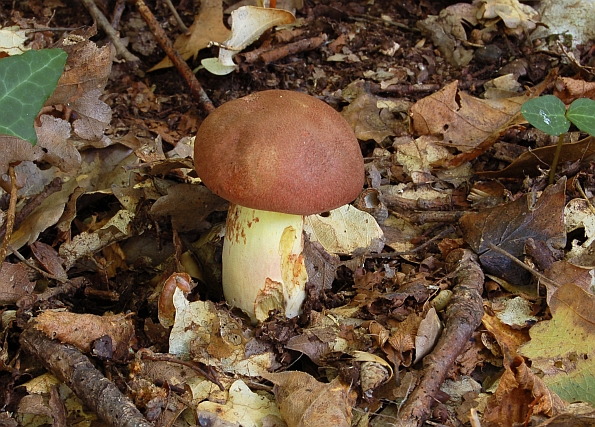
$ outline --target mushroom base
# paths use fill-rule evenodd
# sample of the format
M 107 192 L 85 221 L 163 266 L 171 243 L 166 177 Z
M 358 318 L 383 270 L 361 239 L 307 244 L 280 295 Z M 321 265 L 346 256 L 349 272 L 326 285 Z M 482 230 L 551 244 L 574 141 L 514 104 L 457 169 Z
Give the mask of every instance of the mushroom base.
M 240 308 L 249 315 L 253 322 L 264 321 L 272 310 L 278 310 L 290 319 L 300 313 L 301 306 L 306 296 L 305 286 L 308 278 L 303 255 L 303 216 L 257 210 L 232 204 L 229 209 L 223 248 L 223 270 L 222 275 L 223 289 L 226 300 L 231 306 Z

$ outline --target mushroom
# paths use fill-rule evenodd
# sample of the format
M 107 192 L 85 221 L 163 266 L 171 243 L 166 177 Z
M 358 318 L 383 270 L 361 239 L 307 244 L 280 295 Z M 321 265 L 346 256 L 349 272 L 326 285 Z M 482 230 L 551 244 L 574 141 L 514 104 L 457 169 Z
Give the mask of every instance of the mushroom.
M 339 113 L 325 103 L 311 96 L 296 92 L 280 90 L 271 90 L 256 93 L 226 103 L 211 113 L 200 126 L 195 141 L 194 161 L 197 173 L 205 185 L 215 193 L 231 202 L 227 219 L 223 249 L 222 272 L 223 291 L 227 302 L 247 313 L 253 322 L 266 320 L 270 310 L 278 310 L 289 318 L 297 316 L 306 297 L 305 286 L 308 278 L 303 255 L 303 224 L 305 215 L 318 214 L 337 208 L 354 200 L 362 190 L 364 179 L 364 162 L 358 142 L 351 128 Z

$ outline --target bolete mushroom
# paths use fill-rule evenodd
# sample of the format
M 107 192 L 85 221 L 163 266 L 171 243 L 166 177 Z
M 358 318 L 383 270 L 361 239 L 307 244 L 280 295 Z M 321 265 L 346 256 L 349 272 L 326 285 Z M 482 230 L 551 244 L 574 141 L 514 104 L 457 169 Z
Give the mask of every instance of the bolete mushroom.
M 364 162 L 358 142 L 348 123 L 329 105 L 311 96 L 296 92 L 280 90 L 271 90 L 256 93 L 224 104 L 209 115 L 199 128 L 195 141 L 194 161 L 197 172 L 203 183 L 216 194 L 231 202 L 227 220 L 223 251 L 222 281 L 225 298 L 230 305 L 241 309 L 249 315 L 253 322 L 266 320 L 270 310 L 277 309 L 289 318 L 298 315 L 306 295 L 307 274 L 303 254 L 303 215 L 323 213 L 355 200 L 362 189 L 364 180 Z

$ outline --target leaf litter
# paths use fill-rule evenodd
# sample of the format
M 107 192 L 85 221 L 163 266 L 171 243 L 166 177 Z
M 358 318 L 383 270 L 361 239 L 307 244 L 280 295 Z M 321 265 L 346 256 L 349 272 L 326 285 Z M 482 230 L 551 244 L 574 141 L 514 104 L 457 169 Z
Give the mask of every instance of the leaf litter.
M 515 1 L 482 1 L 433 10 L 448 37 L 437 36 L 436 27 L 419 25 L 429 40 L 379 40 L 382 49 L 372 52 L 359 36 L 374 27 L 378 38 L 401 12 L 392 7 L 379 16 L 383 27 L 362 11 L 376 6 L 316 4 L 301 12 L 311 36 L 323 29 L 331 44 L 316 48 L 316 54 L 335 61 L 320 61 L 295 83 L 339 108 L 356 133 L 367 158 L 367 195 L 346 211 L 310 219 L 313 225 L 332 233 L 311 232 L 306 246 L 311 287 L 303 316 L 289 321 L 273 313 L 264 324 L 255 326 L 224 304 L 218 291 L 220 242 L 227 204 L 202 186 L 191 168 L 192 141 L 181 138 L 195 131 L 202 117 L 192 111 L 174 112 L 173 104 L 188 101 L 183 95 L 165 96 L 116 65 L 124 79 L 111 83 L 112 52 L 89 41 L 95 30 L 76 30 L 58 44 L 68 52 L 67 68 L 36 124 L 37 147 L 11 137 L 2 137 L 4 174 L 14 162 L 22 202 L 33 201 L 58 176 L 62 188 L 39 201 L 19 223 L 11 239 L 11 256 L 1 269 L 2 337 L 23 329 L 22 346 L 43 357 L 48 345 L 61 355 L 65 342 L 98 361 L 128 362 L 129 379 L 105 364 L 105 372 L 127 382 L 133 402 L 149 420 L 168 420 L 176 425 L 213 422 L 217 425 L 380 425 L 382 419 L 415 425 L 429 419 L 446 423 L 450 416 L 465 422 L 473 417 L 472 408 L 483 415 L 482 426 L 503 426 L 540 416 L 561 417 L 572 401 L 594 402 L 589 392 L 590 363 L 588 302 L 592 296 L 591 203 L 576 190 L 582 183 L 589 198 L 593 190 L 590 137 L 565 146 L 558 184 L 546 188 L 544 170 L 549 166 L 553 147 L 524 147 L 526 153 L 507 162 L 492 158 L 496 144 L 525 145 L 537 139 L 518 114 L 527 95 L 516 75 L 496 76 L 493 67 L 509 60 L 502 57 L 473 56 L 472 49 L 498 41 L 501 33 L 521 41 L 539 19 L 534 10 Z M 228 36 L 221 2 L 202 2 L 189 33 L 180 35 L 177 46 L 186 59 L 193 58 L 212 41 L 223 43 Z M 294 71 L 278 60 L 266 67 L 236 54 L 230 80 L 212 80 L 208 91 L 219 103 L 242 94 L 231 80 L 250 73 L 254 88 L 263 89 L 281 84 L 271 69 L 292 80 Z M 19 404 L 16 417 L 22 423 L 36 412 L 55 422 L 65 418 L 51 380 L 39 395 L 28 382 L 29 396 Z M 590 81 L 561 76 L 548 82 L 565 104 L 591 94 Z M 18 375 L 20 367 L 12 361 L 19 344 L 5 339 L 0 347 L 1 371 Z M 372 56 L 376 71 L 363 70 L 351 88 L 341 77 L 341 67 L 368 67 Z M 246 39 L 272 50 L 281 42 L 272 30 Z M 429 93 L 412 91 L 412 83 L 435 82 L 436 68 L 447 78 Z M 471 86 L 457 70 L 466 63 L 481 77 Z M 161 326 L 162 308 L 174 312 L 172 330 Z M 60 387 L 61 399 L 90 399 L 83 388 L 74 395 Z M 190 273 L 189 288 L 181 289 L 170 278 Z M 70 377 L 47 358 L 47 368 L 60 377 Z M 477 253 L 483 270 L 492 274 L 484 283 L 480 266 L 467 246 Z M 118 94 L 103 95 L 107 83 L 122 90 Z M 536 61 L 530 82 L 541 84 Z M 26 326 L 30 317 L 41 336 Z M 333 25 L 309 28 L 317 20 Z M 12 182 L 3 177 L 3 185 L 9 191 Z M 244 41 L 233 50 L 249 49 Z M 535 288 L 538 277 L 546 289 Z

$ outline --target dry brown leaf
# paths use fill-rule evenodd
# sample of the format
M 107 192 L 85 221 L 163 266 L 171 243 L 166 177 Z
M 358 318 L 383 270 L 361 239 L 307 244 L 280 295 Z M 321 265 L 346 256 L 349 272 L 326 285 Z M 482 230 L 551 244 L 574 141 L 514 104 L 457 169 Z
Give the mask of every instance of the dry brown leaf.
M 539 176 L 543 171 L 539 169 L 549 168 L 555 155 L 556 149 L 556 144 L 551 146 L 541 147 L 522 154 L 513 162 L 504 169 L 497 171 L 491 171 L 479 172 L 476 174 L 486 178 L 522 178 L 526 176 Z M 590 136 L 578 142 L 564 144 L 559 159 L 558 163 L 563 164 L 572 163 L 577 161 L 590 158 L 595 152 L 595 138 Z
M 59 168 L 66 173 L 77 171 L 81 164 L 81 155 L 70 140 L 71 125 L 64 120 L 47 115 L 42 115 L 40 118 L 41 126 L 36 128 L 38 139 L 38 146 L 43 149 L 43 153 L 42 160 Z
M 198 229 L 206 217 L 212 212 L 226 210 L 228 202 L 210 191 L 207 187 L 201 185 L 183 184 L 177 184 L 168 188 L 168 194 L 158 199 L 151 208 L 151 214 L 157 216 L 171 216 L 173 227 L 180 232 L 184 232 Z
M 5 135 L 0 135 L 0 152 L 3 154 L 0 157 L 0 176 L 3 182 L 7 182 L 3 176 L 7 176 L 9 165 L 25 161 L 34 161 L 39 159 L 43 153 L 39 146 L 34 147 L 28 142 L 16 137 Z M 25 186 L 25 178 L 19 178 L 17 174 L 17 183 L 19 187 Z M 7 188 L 10 188 L 9 183 Z
M 193 23 L 189 29 L 189 34 L 183 34 L 178 37 L 173 45 L 185 61 L 191 57 L 196 58 L 199 51 L 206 48 L 211 41 L 221 43 L 226 40 L 231 31 L 223 24 L 223 12 L 221 0 L 203 0 Z M 152 71 L 173 66 L 170 59 L 166 57 L 148 71 Z
M 29 281 L 28 275 L 28 271 L 23 264 L 13 264 L 6 262 L 4 262 L 0 271 L 0 305 L 14 304 L 22 297 L 31 294 L 35 286 L 34 282 Z
M 460 224 L 465 240 L 479 256 L 482 265 L 487 272 L 497 276 L 517 285 L 526 284 L 530 275 L 527 271 L 515 264 L 510 258 L 491 249 L 490 244 L 497 246 L 516 257 L 522 257 L 526 240 L 531 237 L 536 241 L 540 240 L 544 242 L 552 249 L 558 249 L 564 246 L 566 239 L 566 233 L 564 227 L 564 211 L 566 179 L 562 178 L 557 184 L 547 187 L 538 200 L 533 203 L 530 194 L 526 194 L 514 201 L 492 208 L 485 209 L 477 213 L 471 213 L 461 217 Z
M 63 49 L 67 52 L 68 57 L 65 70 L 58 83 L 55 91 L 45 104 L 47 106 L 62 104 L 66 105 L 87 92 L 104 88 L 111 71 L 112 55 L 109 44 L 100 48 L 88 39 L 97 33 L 94 26 L 85 30 L 75 30 L 59 42 L 55 47 Z
M 39 241 L 38 241 L 29 246 L 34 257 L 43 267 L 46 271 L 55 276 L 65 280 L 69 278 L 63 267 L 63 261 L 59 256 L 56 250 L 51 246 Z
M 108 126 L 111 120 L 112 112 L 109 106 L 98 98 L 102 93 L 102 89 L 95 89 L 84 92 L 80 97 L 78 97 L 67 105 L 80 114 L 73 124 L 75 133 L 80 137 L 86 140 L 101 141 L 106 141 L 107 137 L 104 136 L 104 131 Z M 104 145 L 110 145 L 107 141 Z
M 528 332 L 524 330 L 513 329 L 512 327 L 501 322 L 496 315 L 491 314 L 486 311 L 481 322 L 486 329 L 496 340 L 501 350 L 504 357 L 504 362 L 507 367 L 517 355 L 518 348 L 529 340 Z
M 351 427 L 352 407 L 355 402 L 356 393 L 349 385 L 343 384 L 339 378 L 335 378 L 331 383 L 320 383 L 308 373 L 293 371 L 292 372 L 270 373 L 265 373 L 261 376 L 275 384 L 274 391 L 280 412 L 289 427 L 317 427 L 322 426 Z
M 595 99 L 595 82 L 588 82 L 584 80 L 579 80 L 568 77 L 561 77 L 556 80 L 554 95 L 558 97 L 567 105 L 571 104 L 575 100 L 579 98 L 588 98 Z
M 470 4 L 458 3 L 445 8 L 441 11 L 439 16 L 434 15 L 430 15 L 425 19 L 418 22 L 417 25 L 425 36 L 429 36 L 449 63 L 458 67 L 466 66 L 471 60 L 473 53 L 472 51 L 463 47 L 460 41 L 466 41 L 465 21 L 473 25 L 477 23 L 475 15 L 476 11 L 476 7 Z
M 476 98 L 458 90 L 458 82 L 454 81 L 439 91 L 418 101 L 411 109 L 411 132 L 420 135 L 430 135 L 442 137 L 442 144 L 455 148 L 462 152 L 471 152 L 492 134 L 501 131 L 503 127 L 511 125 L 515 117 L 520 115 L 520 106 L 528 99 L 523 96 L 504 99 L 487 100 Z
M 36 317 L 35 328 L 41 331 L 51 338 L 66 343 L 72 344 L 84 353 L 89 353 L 93 347 L 93 343 L 101 337 L 108 336 L 111 340 L 114 359 L 118 360 L 125 359 L 128 355 L 130 343 L 134 335 L 134 326 L 131 317 L 123 314 L 100 316 L 89 314 L 81 314 L 59 311 L 46 310 Z
M 395 136 L 392 130 L 385 122 L 390 121 L 381 115 L 382 109 L 377 107 L 378 98 L 360 88 L 356 98 L 348 106 L 344 108 L 341 114 L 351 126 L 359 140 L 373 140 L 380 144 L 386 138 L 390 136 Z
M 497 390 L 488 401 L 482 422 L 487 427 L 509 427 L 526 422 L 529 408 L 532 408 L 532 415 L 544 414 L 552 416 L 562 412 L 565 406 L 564 402 L 555 394 L 548 389 L 540 378 L 532 372 L 521 357 L 516 357 L 511 365 L 507 367 L 499 382 Z

